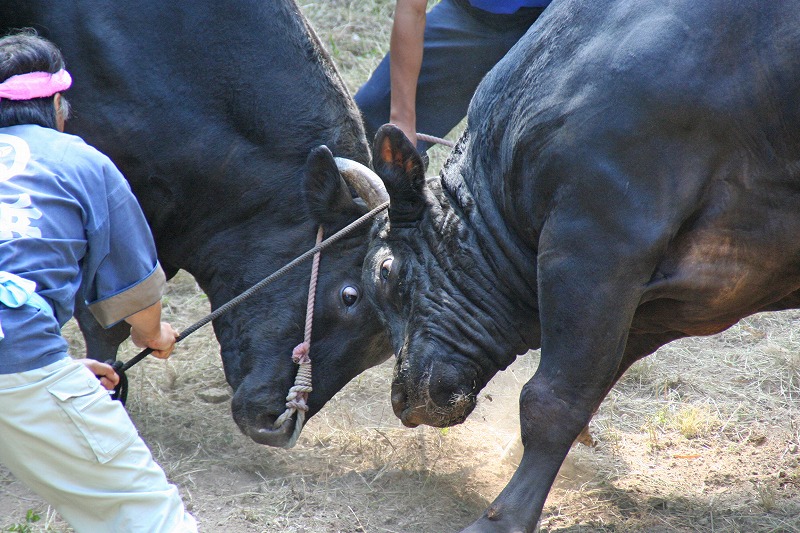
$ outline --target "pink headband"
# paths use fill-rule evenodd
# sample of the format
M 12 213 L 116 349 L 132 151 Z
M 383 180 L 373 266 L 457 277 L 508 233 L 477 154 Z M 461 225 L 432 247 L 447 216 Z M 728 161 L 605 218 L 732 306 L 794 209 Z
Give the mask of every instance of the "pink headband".
M 41 72 L 33 72 L 12 76 L 0 84 L 0 99 L 5 98 L 11 100 L 29 100 L 35 98 L 39 98 L 52 96 L 56 93 L 66 90 L 71 86 L 72 80 L 70 75 L 67 71 L 62 69 L 55 73 Z

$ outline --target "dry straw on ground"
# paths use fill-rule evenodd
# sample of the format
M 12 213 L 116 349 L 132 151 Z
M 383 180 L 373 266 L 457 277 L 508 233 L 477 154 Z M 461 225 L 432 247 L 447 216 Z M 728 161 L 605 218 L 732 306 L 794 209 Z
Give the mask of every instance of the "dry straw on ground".
M 140 431 L 206 532 L 331 533 L 444 533 L 456 531 L 478 516 L 511 477 L 520 453 L 517 417 L 518 390 L 537 367 L 538 353 L 528 353 L 495 379 L 480 395 L 479 406 L 466 423 L 449 429 L 403 429 L 392 414 L 388 398 L 391 362 L 361 374 L 311 420 L 294 450 L 277 450 L 256 445 L 238 431 L 229 415 L 229 393 L 210 326 L 184 340 L 169 361 L 147 360 L 133 369 L 128 410 Z M 598 446 L 573 448 L 546 504 L 541 530 L 552 532 L 800 532 L 800 311 L 751 316 L 721 335 L 677 341 L 635 365 L 607 398 L 591 425 Z M 301 2 L 352 90 L 365 80 L 386 49 L 393 2 L 386 0 Z M 0 468 L 0 528 L 30 526 L 29 531 L 71 531 L 49 507 Z M 170 284 L 166 302 L 166 315 L 180 331 L 208 312 L 208 302 L 186 273 L 180 273 Z M 64 330 L 79 355 L 81 343 L 73 323 Z M 26 525 L 26 511 L 35 510 L 42 519 Z M 137 351 L 127 343 L 121 356 L 128 359 Z M 433 169 L 442 164 L 444 151 L 433 157 Z

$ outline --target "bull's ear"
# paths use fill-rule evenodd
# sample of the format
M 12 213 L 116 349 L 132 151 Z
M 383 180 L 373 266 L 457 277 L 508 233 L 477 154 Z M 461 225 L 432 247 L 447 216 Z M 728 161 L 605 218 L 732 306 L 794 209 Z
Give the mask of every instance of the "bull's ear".
M 425 207 L 423 192 L 425 181 L 425 167 L 419 153 L 400 129 L 391 124 L 386 124 L 379 129 L 375 137 L 373 151 L 373 167 L 384 183 L 390 198 L 389 216 L 390 220 L 395 223 L 414 222 L 420 219 Z
M 305 186 L 304 190 L 306 202 L 311 215 L 318 223 L 334 223 L 341 214 L 351 212 L 358 214 L 357 204 L 353 200 L 349 190 L 338 169 L 332 153 L 326 146 L 322 145 L 312 150 L 307 159 L 305 167 Z

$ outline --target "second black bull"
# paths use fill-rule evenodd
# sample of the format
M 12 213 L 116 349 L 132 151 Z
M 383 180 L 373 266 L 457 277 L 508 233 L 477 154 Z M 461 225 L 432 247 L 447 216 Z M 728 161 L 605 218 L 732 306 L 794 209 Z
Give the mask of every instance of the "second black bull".
M 192 274 L 209 297 L 212 308 L 219 307 L 312 246 L 320 223 L 328 236 L 366 212 L 364 204 L 353 199 L 329 151 L 315 148 L 326 144 L 332 153 L 369 166 L 370 158 L 359 115 L 336 70 L 293 0 L 91 2 L 87 0 L 54 3 L 36 0 L 12 0 L 0 5 L 1 31 L 31 26 L 61 47 L 75 84 L 67 94 L 75 113 L 67 128 L 110 156 L 128 179 L 150 224 L 162 265 L 170 276 L 182 268 Z M 302 341 L 309 268 L 296 270 L 214 322 L 227 380 L 233 388 L 232 412 L 237 425 L 257 443 L 286 446 L 294 428 L 291 419 L 276 429 L 272 423 L 285 409 L 285 399 L 298 367 L 291 362 L 292 348 Z M 355 375 L 391 356 L 390 347 L 362 293 L 359 281 L 368 230 L 359 230 L 322 256 L 311 353 L 314 371 L 309 416 L 315 413 Z M 103 360 L 113 355 L 127 333 L 125 326 L 112 337 L 100 336 L 91 315 L 77 311 L 92 357 Z
M 631 364 L 673 339 L 720 332 L 751 313 L 800 307 L 800 3 L 744 1 L 555 1 L 523 38 L 482 82 L 470 106 L 467 128 L 439 177 L 426 182 L 419 156 L 398 129 L 386 125 L 376 136 L 373 159 L 391 199 L 388 215 L 376 228 L 365 264 L 364 283 L 389 331 L 398 357 L 392 389 L 393 409 L 406 425 L 446 426 L 462 422 L 474 408 L 478 391 L 521 352 L 541 347 L 540 366 L 519 397 L 523 459 L 508 485 L 468 532 L 533 532 L 552 483 L 568 450 L 610 389 Z

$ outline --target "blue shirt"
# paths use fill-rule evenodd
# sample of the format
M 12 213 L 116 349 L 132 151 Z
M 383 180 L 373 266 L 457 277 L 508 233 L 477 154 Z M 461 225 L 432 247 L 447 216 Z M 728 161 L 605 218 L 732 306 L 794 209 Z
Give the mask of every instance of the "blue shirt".
M 68 345 L 60 334 L 60 327 L 72 317 L 77 296 L 90 303 L 109 298 L 134 286 L 159 269 L 153 240 L 141 210 L 126 181 L 110 159 L 77 137 L 35 125 L 20 125 L 0 129 L 0 271 L 7 271 L 37 283 L 37 292 L 52 306 L 54 313 L 48 314 L 27 305 L 15 310 L 0 304 L 0 319 L 6 337 L 0 343 L 0 373 L 22 372 L 49 364 L 64 356 Z M 84 294 L 78 295 L 82 282 L 84 286 Z
M 552 0 L 469 0 L 470 4 L 475 7 L 491 13 L 500 14 L 512 14 L 524 7 L 545 7 L 549 5 Z

